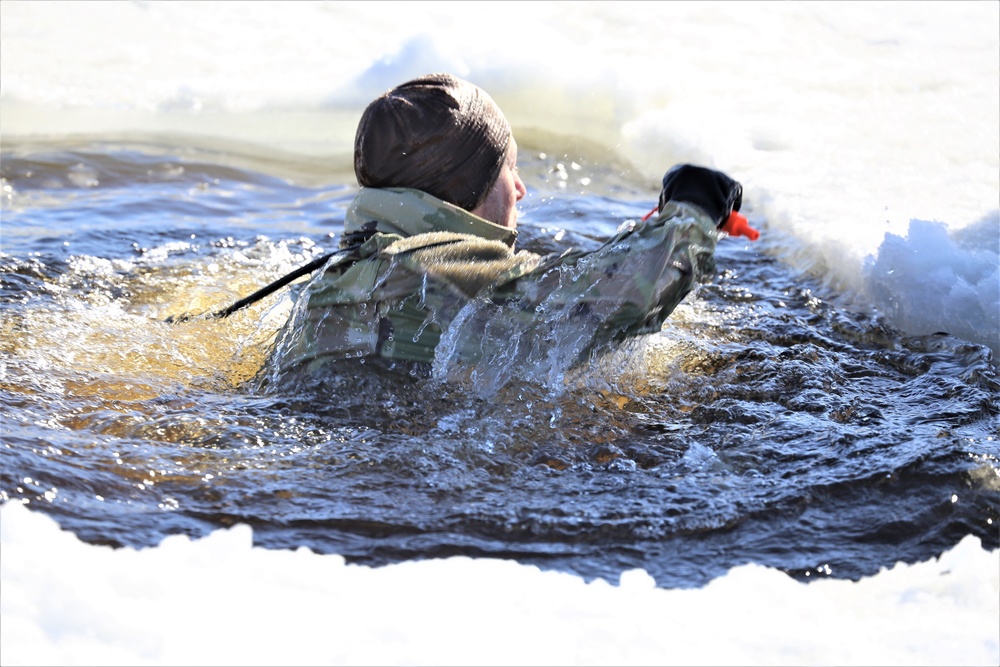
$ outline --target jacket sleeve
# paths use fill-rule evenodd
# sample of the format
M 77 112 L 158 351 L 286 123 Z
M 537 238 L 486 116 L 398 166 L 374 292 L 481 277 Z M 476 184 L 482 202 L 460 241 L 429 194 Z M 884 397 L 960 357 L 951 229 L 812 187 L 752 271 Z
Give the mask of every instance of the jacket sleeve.
M 682 203 L 668 202 L 657 218 L 634 224 L 620 231 L 597 250 L 585 253 L 572 253 L 546 258 L 532 271 L 523 275 L 514 275 L 495 290 L 492 298 L 515 305 L 523 312 L 531 312 L 551 323 L 575 319 L 583 321 L 594 335 L 587 348 L 598 343 L 658 331 L 667 317 L 698 282 L 714 271 L 714 253 L 718 234 L 714 222 L 697 207 Z

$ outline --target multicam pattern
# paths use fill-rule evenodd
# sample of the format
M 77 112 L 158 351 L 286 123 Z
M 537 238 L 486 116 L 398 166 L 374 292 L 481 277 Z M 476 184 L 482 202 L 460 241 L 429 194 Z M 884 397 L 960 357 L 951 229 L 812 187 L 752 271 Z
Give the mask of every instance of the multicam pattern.
M 696 207 L 670 201 L 655 219 L 629 225 L 594 252 L 566 252 L 546 257 L 513 248 L 517 232 L 494 224 L 417 190 L 363 188 L 348 210 L 343 244 L 359 243 L 349 257 L 330 265 L 303 291 L 294 314 L 280 337 L 276 357 L 283 368 L 320 365 L 332 360 L 368 358 L 431 363 L 443 336 L 462 311 L 462 336 L 449 336 L 448 355 L 471 362 L 489 354 L 488 319 L 499 315 L 521 321 L 520 331 L 548 337 L 563 324 L 572 321 L 585 336 L 574 349 L 581 359 L 602 344 L 659 330 L 664 320 L 702 277 L 714 270 L 715 224 Z M 477 317 L 469 318 L 469 304 L 478 304 Z

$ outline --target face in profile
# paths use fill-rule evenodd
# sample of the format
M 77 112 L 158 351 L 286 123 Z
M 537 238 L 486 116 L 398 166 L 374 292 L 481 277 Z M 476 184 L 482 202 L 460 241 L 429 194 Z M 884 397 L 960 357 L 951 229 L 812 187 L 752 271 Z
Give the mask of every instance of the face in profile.
M 471 211 L 471 213 L 496 224 L 516 230 L 517 216 L 516 204 L 526 195 L 526 188 L 518 173 L 517 166 L 517 148 L 516 141 L 511 137 L 508 147 L 506 158 L 494 185 L 484 201 L 477 207 Z

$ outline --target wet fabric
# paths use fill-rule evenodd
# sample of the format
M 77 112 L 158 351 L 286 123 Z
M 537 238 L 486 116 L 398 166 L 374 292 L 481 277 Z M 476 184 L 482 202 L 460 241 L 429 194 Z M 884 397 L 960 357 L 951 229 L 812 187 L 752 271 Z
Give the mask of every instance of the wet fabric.
M 472 363 L 491 353 L 489 340 L 501 341 L 483 334 L 493 317 L 537 321 L 538 328 L 517 327 L 540 337 L 552 334 L 551 326 L 572 321 L 581 339 L 574 348 L 581 361 L 604 344 L 657 330 L 698 280 L 714 270 L 715 222 L 697 207 L 670 201 L 655 219 L 628 225 L 594 252 L 568 251 L 547 256 L 512 249 L 516 233 L 417 190 L 362 188 L 348 211 L 344 237 L 367 238 L 357 249 L 357 260 L 331 266 L 302 291 L 294 313 L 279 338 L 274 358 L 281 369 L 316 368 L 335 360 L 372 358 L 431 363 L 444 334 L 462 311 L 464 333 L 449 340 L 449 356 Z M 475 318 L 468 317 L 469 304 L 483 305 Z

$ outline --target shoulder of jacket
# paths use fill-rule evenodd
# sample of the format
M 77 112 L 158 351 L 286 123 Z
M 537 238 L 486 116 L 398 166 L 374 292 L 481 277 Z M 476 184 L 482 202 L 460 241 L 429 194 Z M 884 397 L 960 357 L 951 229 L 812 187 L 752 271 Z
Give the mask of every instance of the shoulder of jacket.
M 385 249 L 383 255 L 395 258 L 411 270 L 429 274 L 445 280 L 469 296 L 473 296 L 485 288 L 524 274 L 535 268 L 540 258 L 533 253 L 525 251 L 515 252 L 505 243 L 472 235 L 449 232 L 431 232 L 401 239 Z

